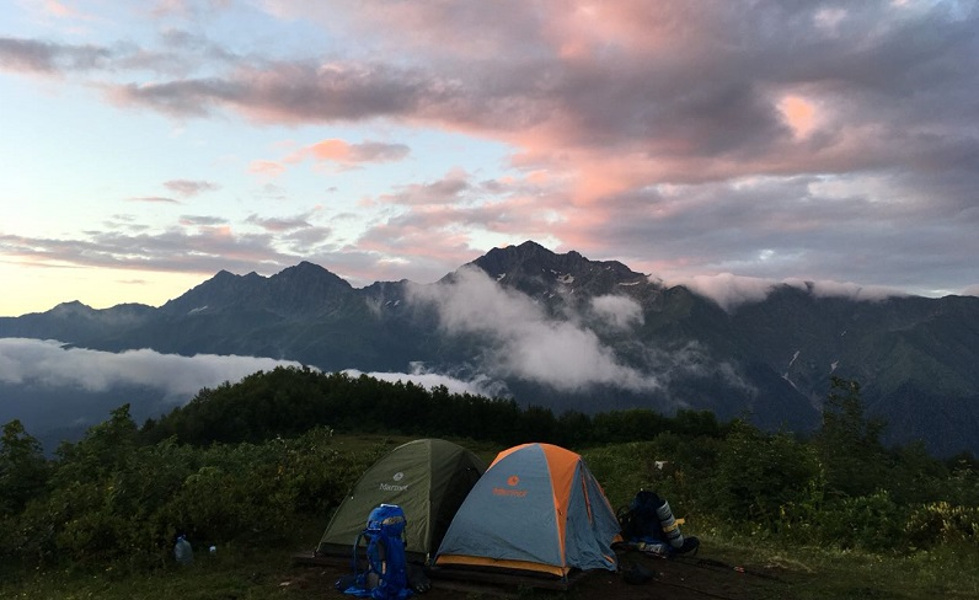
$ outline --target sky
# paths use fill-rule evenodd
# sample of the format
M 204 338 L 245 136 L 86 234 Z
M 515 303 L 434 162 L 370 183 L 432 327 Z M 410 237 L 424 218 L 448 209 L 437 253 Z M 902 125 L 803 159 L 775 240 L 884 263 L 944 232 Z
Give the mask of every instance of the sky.
M 0 0 L 0 316 L 18 316 L 76 299 L 99 309 L 130 301 L 159 306 L 223 270 L 270 275 L 304 260 L 321 265 L 355 285 L 405 279 L 428 284 L 496 247 L 533 240 L 556 252 L 577 251 L 591 260 L 616 260 L 669 284 L 681 283 L 726 300 L 755 297 L 778 281 L 815 281 L 825 289 L 878 290 L 933 296 L 979 292 L 979 3 L 911 0 L 836 2 L 769 0 L 421 2 L 417 1 L 185 0 L 110 1 Z

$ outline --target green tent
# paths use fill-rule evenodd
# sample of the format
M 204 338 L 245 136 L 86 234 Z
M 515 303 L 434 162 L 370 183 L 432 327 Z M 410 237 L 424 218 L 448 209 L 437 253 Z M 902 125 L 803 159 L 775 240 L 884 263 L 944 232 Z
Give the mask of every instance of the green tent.
M 399 446 L 371 466 L 363 475 L 337 509 L 327 527 L 316 550 L 318 556 L 350 556 L 354 542 L 365 527 L 368 516 L 372 509 L 383 503 L 401 505 L 406 517 L 406 551 L 410 559 L 427 561 L 434 556 L 455 513 L 485 469 L 483 461 L 473 453 L 454 443 L 438 439 L 420 439 Z

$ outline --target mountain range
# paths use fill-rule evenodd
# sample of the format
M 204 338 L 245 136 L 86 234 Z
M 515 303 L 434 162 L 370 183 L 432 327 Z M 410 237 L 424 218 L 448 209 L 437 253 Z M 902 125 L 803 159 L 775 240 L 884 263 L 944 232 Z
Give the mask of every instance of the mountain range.
M 885 442 L 902 445 L 920 439 L 931 453 L 946 457 L 965 450 L 979 455 L 979 297 L 932 298 L 897 296 L 868 300 L 818 294 L 815 284 L 773 285 L 764 298 L 726 307 L 683 286 L 668 286 L 617 261 L 591 261 L 576 252 L 557 254 L 534 242 L 492 250 L 434 283 L 378 282 L 360 289 L 320 266 L 305 261 L 269 277 L 251 273 L 241 276 L 224 271 L 160 307 L 126 303 L 100 311 L 72 301 L 45 312 L 0 319 L 0 338 L 54 339 L 73 346 L 115 353 L 136 348 L 186 356 L 205 354 L 256 356 L 295 361 L 329 372 L 350 369 L 370 373 L 434 373 L 469 382 L 488 395 L 513 396 L 520 404 L 586 412 L 642 407 L 670 414 L 680 408 L 712 410 L 720 419 L 743 417 L 768 430 L 810 431 L 819 426 L 821 408 L 834 375 L 859 382 L 868 414 L 886 420 Z

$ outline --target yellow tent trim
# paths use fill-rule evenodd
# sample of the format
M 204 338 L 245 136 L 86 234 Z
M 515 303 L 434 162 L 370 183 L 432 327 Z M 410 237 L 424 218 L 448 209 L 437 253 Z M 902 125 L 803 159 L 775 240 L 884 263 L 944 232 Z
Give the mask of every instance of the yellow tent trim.
M 459 555 L 451 555 L 443 554 L 437 558 L 436 565 L 452 565 L 481 566 L 513 569 L 551 574 L 560 577 L 565 577 L 569 571 L 569 567 L 564 567 L 527 561 L 511 560 Z

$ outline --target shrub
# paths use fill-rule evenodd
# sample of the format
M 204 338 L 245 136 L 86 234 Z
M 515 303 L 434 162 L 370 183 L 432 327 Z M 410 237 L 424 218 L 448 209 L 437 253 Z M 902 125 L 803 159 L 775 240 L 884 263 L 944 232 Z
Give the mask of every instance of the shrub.
M 879 552 L 900 549 L 905 545 L 904 526 L 908 510 L 894 502 L 887 490 L 878 490 L 871 495 L 841 498 L 827 504 L 817 517 L 820 521 L 821 536 L 824 544 L 835 546 L 842 549 L 857 548 L 873 552 Z
M 909 542 L 916 548 L 926 548 L 946 544 L 964 543 L 979 546 L 979 507 L 954 505 L 941 501 L 922 505 L 914 509 L 908 518 L 904 529 Z
M 720 452 L 712 496 L 717 513 L 732 523 L 753 523 L 770 532 L 776 532 L 785 518 L 787 507 L 800 506 L 812 503 L 814 495 L 822 489 L 822 473 L 819 461 L 813 449 L 783 433 L 769 436 L 742 422 L 736 422 Z

